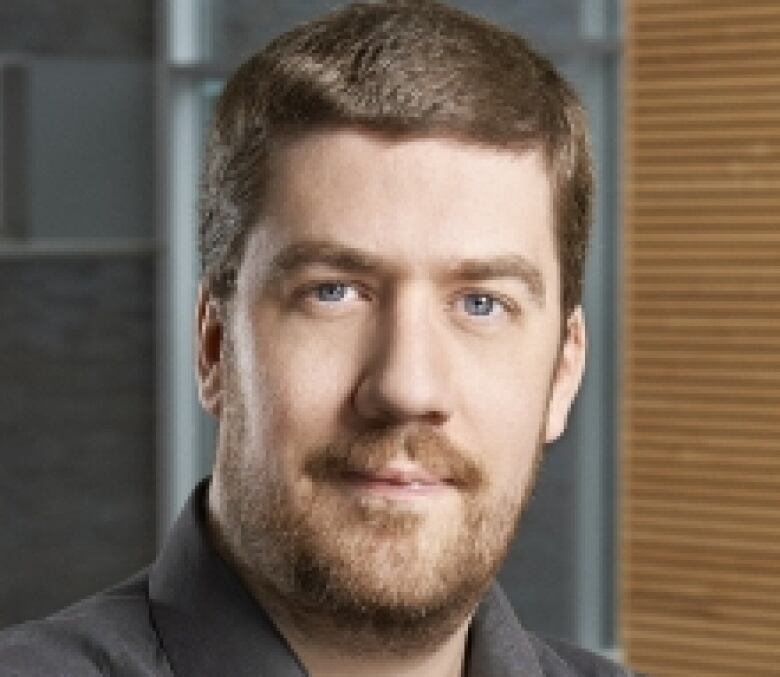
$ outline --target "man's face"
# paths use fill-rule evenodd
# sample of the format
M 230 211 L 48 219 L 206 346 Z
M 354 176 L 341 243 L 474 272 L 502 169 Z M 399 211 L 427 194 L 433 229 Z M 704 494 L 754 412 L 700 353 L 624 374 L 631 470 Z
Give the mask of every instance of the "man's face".
M 443 138 L 391 140 L 355 131 L 312 133 L 287 145 L 276 157 L 263 222 L 249 237 L 220 350 L 213 348 L 217 317 L 206 294 L 201 299 L 201 390 L 205 406 L 220 417 L 220 440 L 210 502 L 229 549 L 250 583 L 301 609 L 378 625 L 448 618 L 471 607 L 501 562 L 532 479 L 542 443 L 559 435 L 580 378 L 585 339 L 578 310 L 570 321 L 569 339 L 561 344 L 558 269 L 553 239 L 553 213 L 550 183 L 539 154 L 502 152 Z

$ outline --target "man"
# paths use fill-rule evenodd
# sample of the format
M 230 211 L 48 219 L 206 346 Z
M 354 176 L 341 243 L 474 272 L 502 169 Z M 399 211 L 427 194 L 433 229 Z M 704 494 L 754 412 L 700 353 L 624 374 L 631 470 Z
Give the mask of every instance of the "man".
M 130 581 L 46 620 L 8 631 L 0 640 L 1 675 L 248 675 L 381 676 L 618 675 L 625 671 L 586 652 L 524 632 L 494 580 L 529 492 L 543 444 L 560 436 L 581 378 L 586 336 L 579 302 L 591 198 L 590 160 L 582 109 L 570 89 L 521 39 L 443 5 L 428 1 L 357 4 L 280 37 L 236 71 L 218 103 L 205 157 L 200 226 L 203 275 L 198 298 L 198 381 L 202 405 L 220 421 L 214 476 L 195 491 L 155 564 Z

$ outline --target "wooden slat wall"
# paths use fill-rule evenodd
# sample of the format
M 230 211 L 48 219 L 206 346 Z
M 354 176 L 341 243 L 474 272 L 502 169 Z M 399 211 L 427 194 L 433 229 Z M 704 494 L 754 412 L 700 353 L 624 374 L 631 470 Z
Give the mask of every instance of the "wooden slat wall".
M 657 676 L 780 676 L 780 0 L 626 0 L 624 308 L 621 614 L 622 640 L 630 666 Z

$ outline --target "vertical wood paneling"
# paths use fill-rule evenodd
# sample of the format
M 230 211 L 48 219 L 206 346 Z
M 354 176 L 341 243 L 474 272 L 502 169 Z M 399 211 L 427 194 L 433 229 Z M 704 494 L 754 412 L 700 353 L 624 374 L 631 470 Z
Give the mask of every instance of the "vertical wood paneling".
M 659 676 L 780 675 L 780 3 L 775 0 L 627 0 L 626 6 L 623 403 L 621 614 L 622 641 L 631 667 Z

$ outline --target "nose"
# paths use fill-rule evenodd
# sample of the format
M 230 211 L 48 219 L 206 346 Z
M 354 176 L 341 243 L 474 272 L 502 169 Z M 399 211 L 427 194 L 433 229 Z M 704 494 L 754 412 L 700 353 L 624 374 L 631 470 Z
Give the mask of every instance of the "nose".
M 441 425 L 451 417 L 451 392 L 445 332 L 436 322 L 424 300 L 416 302 L 397 302 L 379 317 L 377 333 L 366 367 L 361 375 L 354 394 L 354 410 L 365 423 L 376 426 L 417 422 Z

